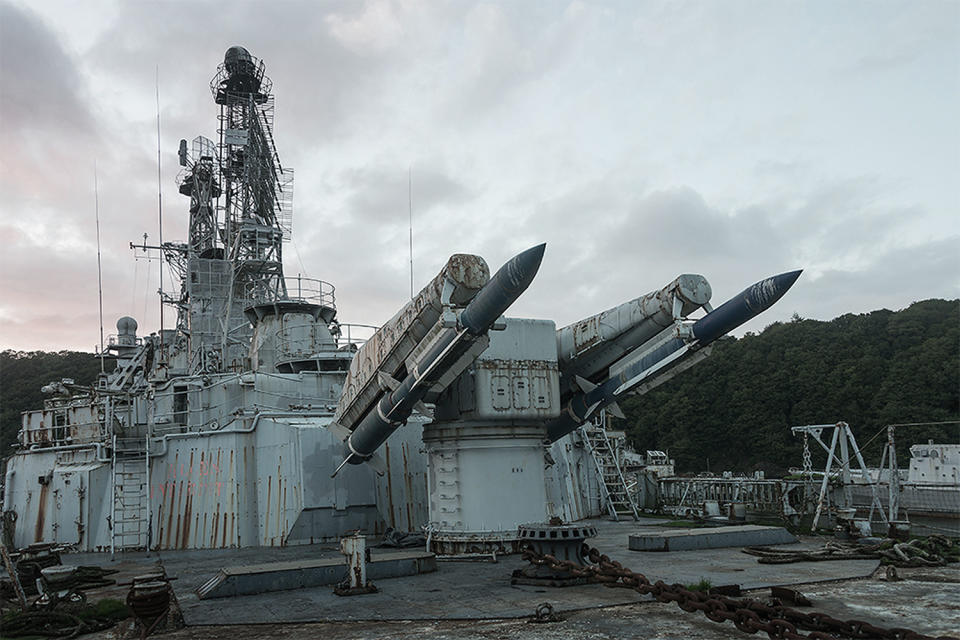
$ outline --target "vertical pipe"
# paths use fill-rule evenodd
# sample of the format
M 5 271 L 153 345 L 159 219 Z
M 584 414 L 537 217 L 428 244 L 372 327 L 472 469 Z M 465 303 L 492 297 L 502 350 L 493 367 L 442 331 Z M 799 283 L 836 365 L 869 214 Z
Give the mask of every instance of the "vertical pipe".
M 899 519 L 899 471 L 896 458 L 895 441 L 894 433 L 895 431 L 895 426 L 888 426 L 888 438 L 889 458 L 888 458 L 890 473 L 888 488 L 889 494 L 888 498 L 889 520 L 892 521 Z
M 151 477 L 150 444 L 150 437 L 149 432 L 145 435 L 145 460 L 146 470 L 145 474 L 146 490 L 146 517 L 147 521 L 146 542 L 146 550 L 149 554 L 152 546 L 152 522 L 151 499 Z

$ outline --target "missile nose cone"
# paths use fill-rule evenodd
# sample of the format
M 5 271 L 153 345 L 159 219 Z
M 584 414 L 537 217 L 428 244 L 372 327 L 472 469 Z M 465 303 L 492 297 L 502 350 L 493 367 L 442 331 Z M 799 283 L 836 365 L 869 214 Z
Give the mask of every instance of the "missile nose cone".
M 773 276 L 756 283 L 743 292 L 744 300 L 748 308 L 756 315 L 769 308 L 781 298 L 792 286 L 802 273 L 802 269 Z
M 512 258 L 495 273 L 462 313 L 460 319 L 462 325 L 475 336 L 485 332 L 528 287 L 537 273 L 541 264 L 546 245 L 545 242 L 526 250 Z
M 504 289 L 521 292 L 527 288 L 539 270 L 545 250 L 546 242 L 526 250 L 517 255 L 507 262 L 499 271 L 505 271 Z
M 766 278 L 752 285 L 696 322 L 693 327 L 693 333 L 700 345 L 704 346 L 750 320 L 772 306 L 789 290 L 799 277 L 803 270 L 797 270 Z

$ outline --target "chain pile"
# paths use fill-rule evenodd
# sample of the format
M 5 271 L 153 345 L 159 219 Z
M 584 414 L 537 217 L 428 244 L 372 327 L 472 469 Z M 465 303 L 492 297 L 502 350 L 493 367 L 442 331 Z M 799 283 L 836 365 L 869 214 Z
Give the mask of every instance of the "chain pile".
M 943 566 L 951 562 L 960 561 L 960 545 L 945 536 L 937 534 L 922 538 L 917 538 L 907 542 L 898 542 L 892 539 L 886 539 L 877 544 L 869 545 L 831 541 L 825 544 L 820 550 L 787 550 L 770 547 L 745 547 L 742 551 L 750 555 L 758 556 L 758 562 L 766 564 L 782 564 L 809 561 L 819 561 L 861 559 L 880 559 L 883 564 L 901 567 Z
M 593 565 L 581 566 L 569 561 L 562 561 L 550 555 L 540 555 L 529 549 L 524 551 L 523 558 L 535 565 L 544 565 L 556 571 L 564 571 L 610 587 L 629 588 L 641 594 L 650 594 L 659 602 L 675 602 L 682 609 L 689 612 L 700 611 L 709 619 L 715 622 L 731 621 L 741 631 L 752 634 L 762 631 L 773 639 L 802 640 L 837 640 L 841 638 L 895 640 L 955 640 L 948 637 L 934 638 L 903 628 L 884 629 L 859 620 L 839 620 L 821 612 L 804 613 L 777 603 L 771 605 L 749 598 L 736 598 L 690 590 L 679 584 L 668 585 L 661 581 L 652 582 L 642 574 L 633 572 L 585 543 L 583 553 Z
M 49 610 L 40 611 L 20 611 L 10 612 L 3 617 L 1 625 L 4 637 L 33 637 L 42 636 L 58 638 L 74 638 L 81 635 L 107 629 L 115 625 L 115 620 L 105 617 L 97 617 L 88 614 L 84 616 L 76 615 L 77 611 Z

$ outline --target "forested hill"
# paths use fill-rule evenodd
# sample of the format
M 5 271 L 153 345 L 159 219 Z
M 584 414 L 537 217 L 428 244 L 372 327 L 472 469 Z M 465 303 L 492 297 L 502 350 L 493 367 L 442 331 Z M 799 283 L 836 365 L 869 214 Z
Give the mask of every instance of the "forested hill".
M 51 352 L 22 352 L 7 350 L 0 352 L 0 459 L 11 452 L 10 445 L 15 442 L 20 425 L 22 411 L 42 408 L 44 397 L 40 390 L 43 385 L 66 378 L 73 378 L 77 384 L 88 385 L 93 384 L 100 370 L 100 361 L 93 354 L 69 351 Z M 109 359 L 106 363 L 107 370 L 112 370 L 114 364 Z
M 677 472 L 763 470 L 771 474 L 802 465 L 800 438 L 791 436 L 790 426 L 848 422 L 861 444 L 889 424 L 960 419 L 960 300 L 925 300 L 898 312 L 882 310 L 860 315 L 847 314 L 828 322 L 795 318 L 789 323 L 774 323 L 758 335 L 748 334 L 740 339 L 726 338 L 717 343 L 710 357 L 647 394 L 620 403 L 628 419 L 615 421 L 614 426 L 625 430 L 637 451 L 666 450 L 677 461 Z M 937 427 L 897 429 L 899 454 L 906 456 L 908 446 L 932 437 L 939 442 L 960 442 L 960 428 L 956 424 Z M 884 437 L 877 438 L 869 448 L 867 464 L 878 465 Z M 827 456 L 821 452 L 814 462 L 822 465 Z M 810 444 L 816 456 L 820 447 Z

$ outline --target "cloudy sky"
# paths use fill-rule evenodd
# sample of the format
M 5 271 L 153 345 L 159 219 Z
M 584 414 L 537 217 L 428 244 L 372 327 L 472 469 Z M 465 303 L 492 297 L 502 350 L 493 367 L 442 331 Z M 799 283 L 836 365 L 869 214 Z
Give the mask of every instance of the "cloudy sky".
M 421 287 L 453 252 L 478 253 L 495 269 L 513 254 L 540 241 L 549 243 L 541 272 L 511 313 L 553 319 L 563 325 L 664 285 L 680 273 L 702 273 L 712 283 L 716 305 L 762 277 L 802 266 L 805 274 L 785 299 L 746 328 L 755 331 L 792 315 L 822 319 L 879 308 L 900 309 L 919 299 L 960 296 L 960 7 L 957 1 L 687 2 L 449 2 L 412 0 L 355 2 L 0 2 L 0 348 L 91 350 L 98 341 L 94 163 L 98 171 L 106 332 L 120 315 L 133 315 L 148 332 L 158 328 L 157 262 L 135 261 L 130 240 L 157 239 L 156 86 L 159 75 L 164 240 L 185 238 L 188 200 L 176 191 L 178 141 L 216 134 L 216 110 L 207 85 L 228 46 L 240 43 L 265 61 L 277 97 L 275 135 L 282 160 L 296 169 L 294 241 L 284 246 L 286 270 L 334 282 L 341 321 L 378 325 L 409 297 L 407 177 L 412 175 L 415 281 Z

